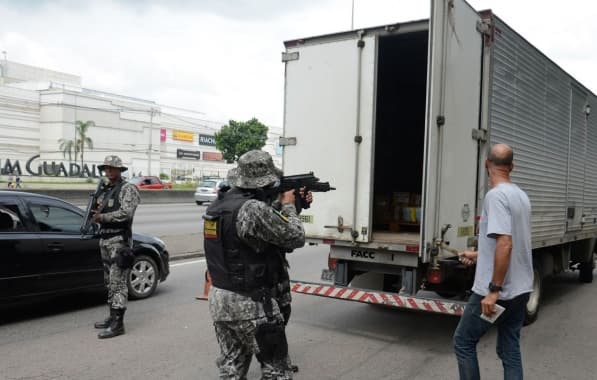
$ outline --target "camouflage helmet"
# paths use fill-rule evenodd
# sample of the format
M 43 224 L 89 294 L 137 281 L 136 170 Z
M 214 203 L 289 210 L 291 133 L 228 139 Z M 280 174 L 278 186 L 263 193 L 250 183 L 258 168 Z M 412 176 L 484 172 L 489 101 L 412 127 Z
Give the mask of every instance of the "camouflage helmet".
M 238 167 L 233 167 L 235 168 L 231 168 L 227 173 L 226 180 L 230 186 L 233 186 L 235 182 L 238 177 Z
M 105 157 L 104 162 L 102 165 L 98 165 L 98 169 L 101 170 L 105 170 L 106 167 L 111 167 L 118 168 L 122 172 L 126 171 L 128 168 L 123 165 L 122 162 L 121 158 L 115 155 L 109 155 Z
M 282 175 L 282 171 L 274 166 L 272 158 L 270 154 L 266 152 L 258 150 L 253 150 L 244 154 L 239 158 L 237 170 L 230 173 L 237 176 L 229 183 L 233 186 L 246 189 L 254 189 L 264 187 L 279 181 Z

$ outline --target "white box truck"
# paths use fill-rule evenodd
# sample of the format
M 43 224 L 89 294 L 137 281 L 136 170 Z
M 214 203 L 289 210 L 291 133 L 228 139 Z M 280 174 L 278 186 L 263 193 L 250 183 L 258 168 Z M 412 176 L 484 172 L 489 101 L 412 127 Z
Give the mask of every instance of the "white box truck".
M 537 318 L 543 277 L 577 268 L 582 282 L 592 282 L 597 231 L 597 117 L 590 114 L 590 107 L 597 104 L 596 95 L 578 82 L 490 11 L 477 12 L 463 0 L 432 0 L 429 19 L 287 41 L 282 56 L 285 67 L 283 158 L 284 173 L 293 174 L 311 170 L 338 190 L 315 195 L 315 204 L 301 214 L 309 241 L 330 246 L 330 267 L 321 274 L 333 283 L 293 283 L 294 292 L 457 315 L 461 314 L 474 277 L 474 269 L 459 264 L 452 252 L 476 246 L 477 218 L 488 186 L 483 162 L 492 143 L 508 143 L 516 152 L 513 179 L 530 197 L 532 204 L 532 238 L 535 273 L 534 289 L 527 310 L 527 324 Z

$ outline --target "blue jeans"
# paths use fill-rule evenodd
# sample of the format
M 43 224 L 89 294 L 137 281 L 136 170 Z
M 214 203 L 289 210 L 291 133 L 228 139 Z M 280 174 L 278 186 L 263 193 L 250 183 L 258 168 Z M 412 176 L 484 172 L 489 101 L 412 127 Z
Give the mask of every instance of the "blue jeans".
M 529 294 L 527 293 L 506 301 L 501 300 L 497 302 L 506 309 L 494 323 L 498 327 L 497 354 L 502 361 L 505 380 L 523 380 L 523 372 L 520 348 L 520 331 L 524 321 Z M 460 380 L 480 380 L 480 373 L 476 350 L 476 346 L 482 336 L 491 328 L 492 324 L 480 318 L 481 310 L 481 301 L 484 297 L 474 293 L 470 297 L 467 305 L 454 334 L 454 348 L 458 363 Z

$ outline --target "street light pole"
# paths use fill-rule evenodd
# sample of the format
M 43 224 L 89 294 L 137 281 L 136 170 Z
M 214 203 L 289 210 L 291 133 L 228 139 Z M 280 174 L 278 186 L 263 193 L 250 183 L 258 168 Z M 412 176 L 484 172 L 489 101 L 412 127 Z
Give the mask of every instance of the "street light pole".
M 153 124 L 153 120 L 154 110 L 155 109 L 151 108 L 150 113 L 150 119 L 149 134 L 148 155 L 148 175 L 151 175 L 152 152 L 152 140 Z

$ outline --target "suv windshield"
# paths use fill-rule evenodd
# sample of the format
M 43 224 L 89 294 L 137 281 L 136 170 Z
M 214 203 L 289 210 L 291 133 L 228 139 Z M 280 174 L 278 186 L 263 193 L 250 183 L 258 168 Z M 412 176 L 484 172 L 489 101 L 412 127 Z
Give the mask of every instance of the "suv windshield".
M 136 185 L 137 184 L 141 182 L 142 178 L 140 177 L 134 177 L 130 179 L 129 179 L 128 183 L 129 182 Z

